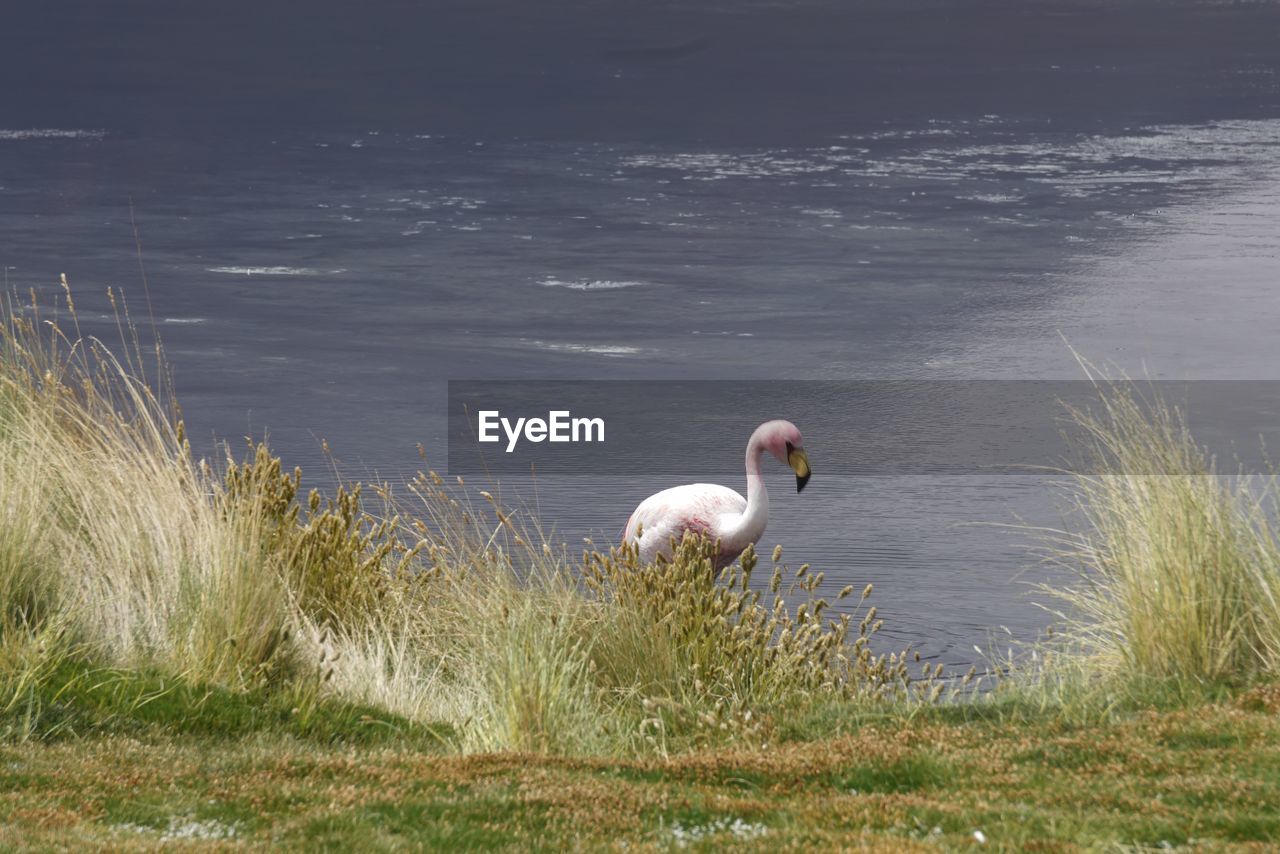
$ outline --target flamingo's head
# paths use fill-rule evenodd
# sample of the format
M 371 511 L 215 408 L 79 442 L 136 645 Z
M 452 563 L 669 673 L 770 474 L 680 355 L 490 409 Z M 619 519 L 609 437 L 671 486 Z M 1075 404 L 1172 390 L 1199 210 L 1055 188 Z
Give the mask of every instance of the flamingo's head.
M 774 420 L 761 425 L 756 432 L 763 447 L 768 450 L 780 461 L 790 466 L 797 476 L 797 493 L 804 489 L 811 477 L 811 470 L 800 432 L 794 424 L 785 420 Z

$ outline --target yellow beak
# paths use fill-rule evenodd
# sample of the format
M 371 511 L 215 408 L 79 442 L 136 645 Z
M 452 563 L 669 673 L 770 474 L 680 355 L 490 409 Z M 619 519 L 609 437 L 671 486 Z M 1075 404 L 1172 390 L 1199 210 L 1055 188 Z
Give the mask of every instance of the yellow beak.
M 797 476 L 797 493 L 804 489 L 811 476 L 811 471 L 807 455 L 803 448 L 790 448 L 788 455 L 788 463 Z

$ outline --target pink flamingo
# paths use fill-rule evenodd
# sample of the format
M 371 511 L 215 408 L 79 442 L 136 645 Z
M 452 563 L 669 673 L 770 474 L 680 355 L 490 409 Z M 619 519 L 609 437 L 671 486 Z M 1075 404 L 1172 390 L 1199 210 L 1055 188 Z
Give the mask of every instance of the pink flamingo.
M 701 483 L 673 487 L 657 493 L 644 500 L 631 515 L 623 535 L 624 542 L 638 541 L 640 559 L 647 565 L 660 556 L 670 560 L 672 540 L 679 541 L 687 531 L 697 532 L 718 543 L 717 569 L 732 563 L 748 545 L 757 542 L 763 533 L 768 519 L 768 496 L 760 470 L 761 457 L 766 450 L 780 461 L 788 464 L 797 476 L 797 492 L 802 491 L 810 478 L 810 467 L 799 430 L 787 420 L 772 420 L 761 425 L 751 434 L 746 451 L 747 498 L 725 486 Z

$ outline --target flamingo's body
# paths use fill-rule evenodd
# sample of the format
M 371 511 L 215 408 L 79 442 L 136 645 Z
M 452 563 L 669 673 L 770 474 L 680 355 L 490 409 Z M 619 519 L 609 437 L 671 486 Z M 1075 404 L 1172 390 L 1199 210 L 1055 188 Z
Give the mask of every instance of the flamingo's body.
M 767 523 L 769 501 L 760 469 L 760 459 L 766 450 L 790 465 L 797 475 L 797 492 L 803 489 L 810 476 L 808 461 L 798 429 L 788 421 L 777 420 L 764 423 L 753 432 L 746 449 L 747 498 L 722 485 L 698 483 L 669 488 L 647 498 L 633 512 L 624 531 L 623 541 L 638 541 L 640 561 L 647 564 L 660 557 L 671 558 L 671 541 L 679 542 L 686 532 L 698 533 L 719 544 L 717 566 L 729 565 L 749 545 L 758 541 Z

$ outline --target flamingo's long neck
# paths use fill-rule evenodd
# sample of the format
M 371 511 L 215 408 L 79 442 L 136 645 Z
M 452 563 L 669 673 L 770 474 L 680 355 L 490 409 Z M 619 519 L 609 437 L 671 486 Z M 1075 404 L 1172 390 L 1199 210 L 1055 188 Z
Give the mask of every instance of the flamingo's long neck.
M 748 444 L 745 457 L 745 464 L 747 479 L 747 506 L 739 521 L 722 538 L 725 545 L 738 549 L 744 548 L 749 543 L 754 543 L 762 534 L 767 523 L 769 504 L 768 495 L 760 469 L 761 458 L 764 451 L 763 443 L 754 434 Z

